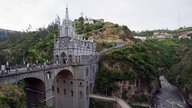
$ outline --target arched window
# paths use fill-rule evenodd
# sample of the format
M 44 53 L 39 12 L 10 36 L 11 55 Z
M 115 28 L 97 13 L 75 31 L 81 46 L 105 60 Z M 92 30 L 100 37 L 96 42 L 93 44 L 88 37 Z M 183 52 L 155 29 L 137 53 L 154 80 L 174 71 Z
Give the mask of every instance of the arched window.
M 66 95 L 66 89 L 64 89 L 64 95 Z
M 90 85 L 90 93 L 94 93 L 93 92 L 92 82 Z
M 89 72 L 88 67 L 86 70 L 86 76 L 88 76 Z
M 93 73 L 95 73 L 95 67 L 93 65 Z
M 51 73 L 49 72 L 48 71 L 46 75 L 47 79 L 51 79 Z
M 59 95 L 59 88 L 57 88 L 57 92 Z
M 76 62 L 77 64 L 78 60 L 77 56 L 75 56 L 76 58 Z
M 71 96 L 73 96 L 73 91 L 71 89 Z
M 89 87 L 87 85 L 86 90 L 86 95 L 90 94 L 89 93 Z
M 66 55 L 63 51 L 61 54 L 61 60 L 63 64 L 66 64 Z
M 56 62 L 58 65 L 59 61 L 59 57 L 60 56 L 56 55 Z
M 80 62 L 80 55 L 79 57 L 79 64 Z
M 72 55 L 69 55 L 70 61 L 71 64 L 72 62 Z
M 66 26 L 65 31 L 66 36 L 68 36 L 68 26 L 67 28 Z
M 81 91 L 79 92 L 81 99 L 83 97 L 83 93 Z
M 54 86 L 52 86 L 52 90 L 54 93 Z

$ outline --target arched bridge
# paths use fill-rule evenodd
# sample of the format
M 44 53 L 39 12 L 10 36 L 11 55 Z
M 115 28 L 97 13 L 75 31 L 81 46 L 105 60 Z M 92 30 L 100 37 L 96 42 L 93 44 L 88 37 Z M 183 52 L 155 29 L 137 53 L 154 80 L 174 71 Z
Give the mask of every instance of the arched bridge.
M 97 62 L 94 62 L 90 63 L 86 63 L 88 64 L 83 63 L 79 64 L 55 64 L 40 66 L 36 66 L 32 68 L 23 67 L 23 68 L 7 70 L 10 72 L 3 71 L 5 72 L 0 71 L 4 75 L 0 75 L 0 83 L 1 83 L 18 84 L 16 85 L 24 84 L 26 89 L 25 90 L 27 94 L 27 106 L 28 108 L 39 107 L 47 105 L 50 106 L 54 106 L 57 108 L 88 108 L 89 106 L 89 95 L 93 90 L 96 73 L 98 70 L 98 64 Z

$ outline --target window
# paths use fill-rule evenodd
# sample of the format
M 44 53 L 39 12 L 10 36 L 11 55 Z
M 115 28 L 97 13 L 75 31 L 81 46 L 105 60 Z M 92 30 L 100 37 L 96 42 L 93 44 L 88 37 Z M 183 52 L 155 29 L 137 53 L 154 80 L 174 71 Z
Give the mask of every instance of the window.
M 59 88 L 57 88 L 57 92 L 59 95 Z
M 73 91 L 71 91 L 71 96 L 73 96 Z
M 47 72 L 47 79 L 51 79 L 51 73 L 49 72 Z
M 93 67 L 93 73 L 95 73 L 95 67 Z
M 58 83 L 58 78 L 57 81 Z
M 52 86 L 52 90 L 54 93 L 54 86 Z
M 80 90 L 79 95 L 80 93 L 80 97 L 83 97 L 83 94 Z
M 80 86 L 82 86 L 82 82 L 80 82 Z
M 76 62 L 77 64 L 78 60 L 77 56 L 75 56 L 76 58 Z
M 64 95 L 66 95 L 66 90 L 64 88 Z
M 87 85 L 86 90 L 86 95 L 90 94 L 89 93 L 89 87 Z
M 69 55 L 70 61 L 71 64 L 73 60 L 72 59 L 72 55 Z
M 71 80 L 71 85 L 73 85 L 73 82 Z
M 68 27 L 66 27 L 65 30 L 66 36 L 68 36 Z
M 80 55 L 79 57 L 79 64 L 80 62 Z
M 88 76 L 89 71 L 87 67 L 86 72 L 86 76 Z
M 63 80 L 63 83 L 65 83 L 65 80 Z

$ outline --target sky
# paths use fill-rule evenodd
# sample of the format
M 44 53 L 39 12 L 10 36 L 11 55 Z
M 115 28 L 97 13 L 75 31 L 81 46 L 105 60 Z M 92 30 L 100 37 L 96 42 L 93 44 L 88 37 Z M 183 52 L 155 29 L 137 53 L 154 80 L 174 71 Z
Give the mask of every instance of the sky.
M 22 31 L 27 29 L 31 24 L 32 30 L 36 30 L 40 27 L 45 27 L 53 21 L 58 16 L 62 19 L 64 18 L 66 5 L 68 6 L 69 10 L 69 16 L 71 20 L 76 19 L 80 17 L 82 12 L 84 17 L 92 18 L 97 19 L 101 18 L 107 21 L 119 24 L 120 25 L 126 25 L 130 30 L 139 31 L 145 30 L 164 29 L 176 29 L 180 27 L 187 27 L 192 26 L 192 0 L 0 0 L 0 28 L 7 29 Z

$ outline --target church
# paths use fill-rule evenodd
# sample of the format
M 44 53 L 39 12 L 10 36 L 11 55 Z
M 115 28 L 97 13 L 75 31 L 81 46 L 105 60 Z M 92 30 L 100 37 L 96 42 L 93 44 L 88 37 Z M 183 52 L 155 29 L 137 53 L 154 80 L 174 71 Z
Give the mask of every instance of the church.
M 96 73 L 98 70 L 98 59 L 99 55 L 96 51 L 96 45 L 91 38 L 87 40 L 76 34 L 75 29 L 75 27 L 70 19 L 69 20 L 68 8 L 66 8 L 66 14 L 64 19 L 59 27 L 59 35 L 57 40 L 55 35 L 54 38 L 54 61 L 57 65 L 61 66 L 61 70 L 58 71 L 60 71 L 56 76 L 54 80 L 52 85 L 53 99 L 53 105 L 57 108 L 89 108 L 89 96 L 92 92 L 93 94 L 93 90 L 95 83 L 95 79 Z M 67 68 L 64 67 L 66 66 Z
M 55 62 L 59 63 L 60 64 L 76 64 L 89 63 L 91 59 L 92 60 L 96 60 L 97 58 L 96 49 L 96 45 L 91 38 L 87 40 L 76 34 L 75 29 L 75 23 L 73 27 L 72 21 L 69 18 L 68 8 L 66 8 L 66 10 L 65 17 L 63 21 L 59 27 L 59 35 L 57 41 L 56 40 L 54 35 L 54 58 Z

